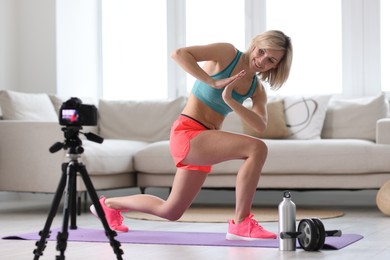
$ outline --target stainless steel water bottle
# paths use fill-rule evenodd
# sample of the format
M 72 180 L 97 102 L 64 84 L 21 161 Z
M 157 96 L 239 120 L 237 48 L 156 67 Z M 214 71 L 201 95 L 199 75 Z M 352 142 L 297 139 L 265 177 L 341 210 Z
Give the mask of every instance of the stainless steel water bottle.
M 292 234 L 296 233 L 296 206 L 291 199 L 291 195 L 289 191 L 284 191 L 283 197 L 283 201 L 279 204 L 278 208 L 279 222 L 279 249 L 283 251 L 296 251 L 296 236 Z

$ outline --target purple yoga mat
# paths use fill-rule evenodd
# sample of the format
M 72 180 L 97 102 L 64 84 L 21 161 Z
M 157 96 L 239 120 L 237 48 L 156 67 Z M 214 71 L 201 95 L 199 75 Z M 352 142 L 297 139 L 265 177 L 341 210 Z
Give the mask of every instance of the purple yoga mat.
M 278 239 L 268 240 L 246 241 L 233 241 L 225 239 L 225 233 L 191 232 L 154 231 L 149 231 L 133 230 L 127 233 L 119 233 L 115 238 L 122 243 L 145 244 L 183 245 L 202 246 L 219 246 L 242 247 L 253 247 L 278 248 Z M 69 236 L 68 241 L 87 242 L 108 242 L 108 240 L 103 229 L 94 229 L 80 228 L 73 230 L 69 230 Z M 323 249 L 337 250 L 345 247 L 363 238 L 363 236 L 355 234 L 344 234 L 340 237 L 326 237 L 325 244 Z M 33 233 L 29 233 L 3 237 L 3 239 L 39 240 L 40 237 L 37 231 Z M 55 241 L 58 232 L 61 228 L 52 229 L 51 237 L 47 240 Z

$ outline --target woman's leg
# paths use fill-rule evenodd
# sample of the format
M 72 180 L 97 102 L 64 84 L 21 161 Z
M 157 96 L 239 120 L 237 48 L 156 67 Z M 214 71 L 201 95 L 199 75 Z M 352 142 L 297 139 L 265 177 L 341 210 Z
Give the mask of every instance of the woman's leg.
M 236 205 L 235 222 L 239 223 L 249 216 L 254 196 L 260 176 L 261 171 L 267 155 L 267 146 L 259 139 L 243 135 L 220 131 L 209 130 L 201 133 L 191 140 L 189 153 L 182 163 L 196 165 L 212 165 L 221 162 L 234 159 L 243 159 L 244 161 L 237 174 L 236 193 Z M 142 194 L 115 198 L 106 199 L 106 204 L 108 207 L 120 210 L 132 210 L 156 215 L 171 220 L 177 220 L 191 204 L 201 188 L 207 176 L 204 172 L 178 169 L 176 174 L 171 192 L 167 200 L 164 200 L 154 196 Z
M 244 161 L 237 174 L 236 189 L 236 202 L 235 223 L 240 223 L 250 214 L 253 200 L 259 180 L 262 168 L 265 162 L 267 155 L 267 147 L 264 142 L 259 139 L 243 135 L 220 131 L 205 131 L 200 134 L 191 141 L 191 148 L 189 153 L 182 163 L 198 165 L 210 165 L 229 160 L 236 159 L 243 159 Z
M 155 196 L 143 194 L 106 199 L 105 204 L 110 208 L 121 210 L 127 210 L 141 212 L 151 214 L 173 221 L 179 219 L 185 211 L 189 207 L 200 190 L 208 174 L 202 172 L 182 169 L 178 169 L 174 179 L 171 192 L 167 200 L 164 200 Z

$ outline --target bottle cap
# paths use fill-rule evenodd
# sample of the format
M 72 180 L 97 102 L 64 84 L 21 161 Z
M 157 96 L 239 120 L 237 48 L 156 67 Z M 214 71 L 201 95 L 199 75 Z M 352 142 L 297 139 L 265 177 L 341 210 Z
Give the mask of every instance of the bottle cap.
M 291 195 L 289 191 L 284 191 L 284 198 L 291 198 Z

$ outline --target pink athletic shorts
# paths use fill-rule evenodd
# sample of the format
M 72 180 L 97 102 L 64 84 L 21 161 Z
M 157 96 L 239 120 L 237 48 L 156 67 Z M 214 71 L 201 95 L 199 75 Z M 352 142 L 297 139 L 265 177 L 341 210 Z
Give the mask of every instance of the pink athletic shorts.
M 208 130 L 208 128 L 201 123 L 194 119 L 188 116 L 182 114 L 178 118 L 173 124 L 171 129 L 170 138 L 170 150 L 174 160 L 176 167 L 185 169 L 194 170 L 198 170 L 207 173 L 211 172 L 212 166 L 208 165 L 196 166 L 198 165 L 186 165 L 181 163 L 186 157 L 190 149 L 190 140 L 195 137 L 203 131 Z

